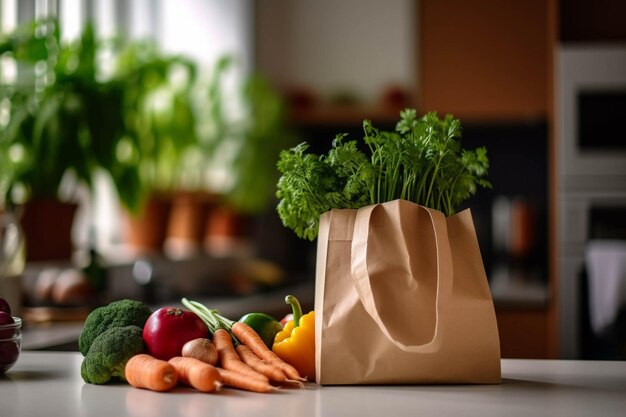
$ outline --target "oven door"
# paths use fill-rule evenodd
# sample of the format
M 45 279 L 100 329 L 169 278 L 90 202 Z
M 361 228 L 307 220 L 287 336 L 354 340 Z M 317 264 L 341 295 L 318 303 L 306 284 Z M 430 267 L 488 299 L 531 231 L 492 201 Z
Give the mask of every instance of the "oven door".
M 599 207 L 623 207 L 626 201 L 626 130 L 622 126 L 622 120 L 626 120 L 626 45 L 600 46 L 563 45 L 558 52 L 556 92 L 558 113 L 557 122 L 557 209 L 557 234 L 559 306 L 560 356 L 567 359 L 581 358 L 581 348 L 580 316 L 584 309 L 580 302 L 580 272 L 584 267 L 585 248 L 592 237 L 592 212 Z
M 559 174 L 568 177 L 605 177 L 626 176 L 626 129 L 621 125 L 626 118 L 626 45 L 622 46 L 563 46 L 559 52 L 559 104 L 560 108 L 559 131 Z

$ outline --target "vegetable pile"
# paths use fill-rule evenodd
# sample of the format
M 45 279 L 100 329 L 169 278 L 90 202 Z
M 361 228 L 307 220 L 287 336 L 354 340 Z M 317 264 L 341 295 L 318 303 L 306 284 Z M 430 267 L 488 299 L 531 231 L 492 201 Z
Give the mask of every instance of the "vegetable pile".
M 279 321 L 264 313 L 248 313 L 236 322 L 197 302 L 183 299 L 182 303 L 188 310 L 175 307 L 164 307 L 152 313 L 144 303 L 132 300 L 120 300 L 94 310 L 87 318 L 80 340 L 80 348 L 84 356 L 80 374 L 86 383 L 105 384 L 113 380 L 125 381 L 134 387 L 159 391 L 168 391 L 180 384 L 188 386 L 200 392 L 218 392 L 223 385 L 255 392 L 269 392 L 277 390 L 279 386 L 291 386 L 302 387 L 307 375 L 312 380 L 315 376 L 314 358 L 308 354 L 314 351 L 314 339 L 306 339 L 286 357 L 271 350 L 278 342 L 277 334 L 285 331 Z M 302 359 L 297 361 L 299 348 L 305 360 L 311 361 L 307 367 L 301 368 Z M 296 333 L 291 322 L 288 326 L 292 338 Z M 301 311 L 299 305 L 294 310 L 295 316 L 300 317 Z M 297 303 L 294 297 L 288 296 L 291 304 Z
M 305 380 L 296 368 L 282 360 L 268 347 L 257 332 L 244 321 L 233 322 L 227 319 L 214 310 L 209 309 L 200 303 L 183 299 L 182 303 L 201 318 L 205 323 L 213 335 L 213 342 L 217 350 L 222 367 L 230 371 L 242 373 L 256 379 L 260 379 L 266 382 L 272 381 L 277 383 L 292 382 L 300 382 Z
M 461 122 L 448 114 L 441 120 L 434 111 L 418 118 L 414 109 L 406 109 L 400 113 L 400 120 L 393 131 L 383 131 L 376 128 L 367 119 L 363 123 L 363 143 L 369 150 L 369 155 L 360 150 L 358 141 L 348 140 L 346 134 L 338 134 L 332 142 L 332 147 L 326 155 L 317 155 L 307 152 L 309 145 L 305 142 L 289 150 L 282 151 L 277 166 L 282 175 L 278 183 L 277 196 L 279 200 L 277 211 L 284 225 L 293 230 L 299 237 L 314 240 L 318 233 L 320 215 L 334 208 L 355 208 L 400 199 L 411 201 L 452 215 L 460 204 L 476 192 L 477 186 L 490 187 L 490 183 L 485 179 L 489 166 L 486 149 L 482 147 L 471 150 L 462 149 L 460 144 L 461 132 Z

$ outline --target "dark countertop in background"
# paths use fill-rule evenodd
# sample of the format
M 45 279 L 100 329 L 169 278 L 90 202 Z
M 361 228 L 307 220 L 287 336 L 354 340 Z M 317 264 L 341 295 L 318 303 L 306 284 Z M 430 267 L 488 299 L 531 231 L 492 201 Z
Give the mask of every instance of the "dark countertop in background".
M 217 297 L 199 297 L 193 299 L 219 311 L 224 315 L 232 319 L 237 319 L 249 312 L 264 312 L 272 315 L 279 319 L 290 312 L 290 308 L 284 301 L 285 295 L 291 294 L 297 297 L 301 304 L 304 311 L 309 311 L 313 309 L 314 295 L 314 283 L 304 283 L 277 288 L 270 291 L 243 296 Z M 60 322 L 53 322 L 26 324 L 23 329 L 22 350 L 53 350 L 58 351 L 77 350 L 77 341 L 83 326 L 83 321 L 64 321 Z M 181 301 L 168 303 L 163 303 L 151 305 L 155 309 L 167 305 L 182 306 Z

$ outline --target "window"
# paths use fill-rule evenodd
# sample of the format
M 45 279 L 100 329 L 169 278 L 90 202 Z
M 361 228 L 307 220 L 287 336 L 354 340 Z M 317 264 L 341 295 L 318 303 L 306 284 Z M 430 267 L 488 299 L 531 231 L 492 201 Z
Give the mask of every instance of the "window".
M 153 38 L 164 52 L 185 55 L 196 61 L 203 68 L 210 70 L 220 57 L 226 54 L 233 56 L 237 65 L 230 72 L 224 94 L 234 93 L 252 67 L 252 0 L 187 0 L 181 1 L 151 0 L 2 0 L 0 11 L 0 30 L 4 33 L 10 32 L 20 24 L 41 18 L 55 17 L 59 20 L 63 43 L 77 38 L 87 21 L 94 22 L 97 36 L 105 39 L 119 35 L 124 38 L 134 39 Z M 120 228 L 114 193 L 109 182 L 104 180 L 96 186 L 95 203 L 87 196 L 80 197 L 81 206 L 85 213 L 77 215 L 81 224 L 75 225 L 75 242 L 81 247 L 89 240 L 89 220 L 94 217 L 100 246 L 120 239 Z M 0 84 L 13 84 L 20 72 L 12 58 L 3 56 L 0 62 Z M 8 117 L 4 109 L 10 103 L 0 103 L 0 123 Z
M 58 16 L 62 29 L 63 37 L 67 40 L 77 37 L 83 24 L 89 20 L 94 21 L 100 36 L 105 37 L 120 35 L 136 39 L 149 37 L 154 38 L 165 51 L 185 54 L 202 62 L 211 63 L 225 53 L 235 54 L 245 70 L 249 71 L 252 65 L 252 0 L 225 1 L 221 0 L 187 0 L 180 2 L 161 0 L 2 0 L 0 12 L 1 18 L 0 28 L 4 34 L 15 28 L 18 23 L 51 16 Z

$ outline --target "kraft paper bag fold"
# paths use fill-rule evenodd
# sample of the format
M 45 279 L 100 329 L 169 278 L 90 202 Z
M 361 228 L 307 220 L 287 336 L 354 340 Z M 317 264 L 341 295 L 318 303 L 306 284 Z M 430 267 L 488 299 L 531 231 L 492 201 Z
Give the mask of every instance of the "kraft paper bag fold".
M 317 382 L 321 384 L 399 384 L 422 383 L 500 383 L 500 347 L 495 312 L 481 257 L 471 214 L 469 209 L 447 218 L 441 212 L 401 200 L 356 209 L 333 210 L 322 215 L 318 239 L 315 300 L 316 322 L 316 356 Z

